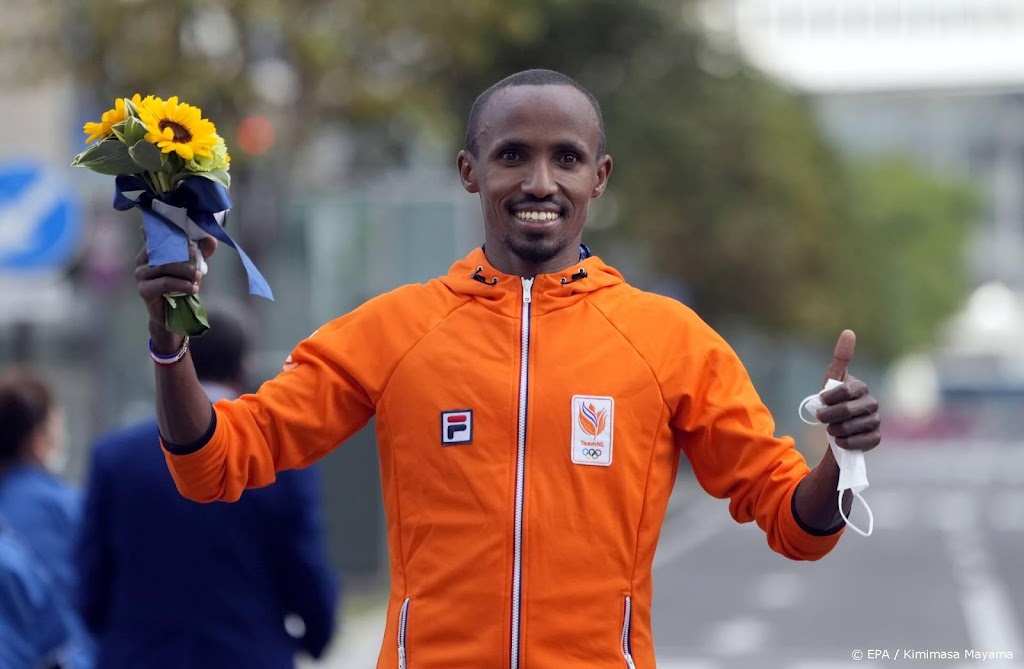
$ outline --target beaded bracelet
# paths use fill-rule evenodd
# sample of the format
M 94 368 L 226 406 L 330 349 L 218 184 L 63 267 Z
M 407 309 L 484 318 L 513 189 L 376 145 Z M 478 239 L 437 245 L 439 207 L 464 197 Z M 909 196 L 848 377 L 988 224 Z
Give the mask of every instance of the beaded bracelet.
M 163 366 L 172 366 L 181 361 L 189 350 L 189 337 L 185 336 L 181 346 L 176 352 L 170 355 L 161 355 L 154 352 L 152 339 L 149 340 L 149 350 L 152 360 L 157 364 Z

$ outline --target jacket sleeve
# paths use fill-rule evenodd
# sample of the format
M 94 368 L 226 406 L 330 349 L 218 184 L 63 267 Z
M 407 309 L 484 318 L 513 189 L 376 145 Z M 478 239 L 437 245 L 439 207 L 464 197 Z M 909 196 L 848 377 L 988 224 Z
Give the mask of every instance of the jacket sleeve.
M 75 547 L 77 572 L 77 608 L 87 628 L 96 636 L 101 633 L 107 621 L 112 578 L 112 563 L 110 547 L 110 537 L 105 519 L 109 516 L 105 512 L 109 487 L 104 478 L 102 459 L 102 449 L 94 447 L 85 492 L 83 509 Z
M 278 471 L 305 467 L 326 454 L 363 427 L 375 413 L 376 404 L 397 364 L 422 336 L 445 316 L 444 305 L 430 300 L 431 292 L 423 286 L 411 286 L 374 298 L 352 312 L 329 323 L 298 344 L 285 363 L 281 372 L 255 392 L 233 400 L 221 400 L 214 405 L 214 426 L 207 441 L 173 453 L 164 442 L 165 459 L 178 489 L 185 497 L 201 502 L 236 501 L 247 487 L 264 487 L 274 482 Z
M 43 666 L 52 666 L 52 662 L 58 662 L 70 641 L 70 631 L 52 583 L 37 566 L 28 550 L 11 536 L 0 529 L 0 611 L 5 617 L 0 623 L 6 625 L 12 634 L 18 634 L 35 656 L 33 660 Z
M 305 631 L 299 642 L 302 649 L 315 659 L 320 657 L 334 633 L 340 596 L 340 581 L 328 560 L 325 523 L 321 507 L 321 485 L 318 471 L 314 467 L 289 473 L 289 489 L 286 503 L 289 507 L 285 515 L 284 539 L 281 543 L 280 565 L 282 569 L 281 582 L 286 611 L 302 618 Z
M 672 419 L 677 441 L 689 460 L 700 485 L 713 497 L 730 499 L 729 512 L 737 522 L 756 521 L 765 534 L 772 550 L 794 560 L 818 560 L 832 550 L 842 534 L 842 529 L 828 534 L 813 532 L 805 528 L 794 514 L 793 495 L 798 485 L 810 469 L 790 437 L 774 437 L 774 420 L 756 392 L 746 370 L 733 350 L 705 324 L 701 323 L 700 345 L 693 348 L 676 367 L 677 384 L 686 389 L 678 396 Z

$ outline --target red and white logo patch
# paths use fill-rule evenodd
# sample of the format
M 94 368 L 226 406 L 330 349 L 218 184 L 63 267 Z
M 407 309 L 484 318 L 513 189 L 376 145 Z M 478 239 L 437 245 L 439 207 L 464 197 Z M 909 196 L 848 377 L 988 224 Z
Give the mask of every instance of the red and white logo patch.
M 571 459 L 574 464 L 601 466 L 609 466 L 612 461 L 614 406 L 614 398 L 576 395 L 572 399 L 572 430 Z
M 441 445 L 459 445 L 472 443 L 473 425 L 473 410 L 462 410 L 442 411 L 441 416 Z

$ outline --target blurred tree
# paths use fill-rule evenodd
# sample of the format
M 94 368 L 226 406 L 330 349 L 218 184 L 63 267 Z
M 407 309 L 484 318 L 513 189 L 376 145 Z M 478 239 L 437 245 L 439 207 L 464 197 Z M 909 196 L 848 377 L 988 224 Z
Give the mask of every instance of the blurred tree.
M 23 74 L 38 77 L 60 52 L 80 91 L 94 97 L 97 115 L 114 97 L 138 92 L 179 96 L 201 106 L 235 148 L 241 119 L 256 114 L 269 119 L 276 135 L 268 154 L 254 157 L 234 149 L 232 171 L 236 178 L 273 164 L 275 178 L 255 189 L 288 188 L 279 178 L 289 174 L 301 189 L 335 188 L 338 176 L 316 168 L 316 151 L 328 152 L 327 164 L 357 165 L 362 175 L 402 162 L 413 137 L 438 136 L 451 148 L 461 145 L 465 119 L 475 95 L 495 80 L 528 66 L 556 68 L 578 79 L 601 99 L 615 171 L 609 195 L 614 237 L 647 246 L 656 272 L 683 281 L 698 313 L 714 324 L 739 317 L 771 332 L 810 332 L 828 344 L 843 326 L 861 332 L 861 349 L 885 359 L 922 343 L 963 294 L 962 262 L 958 254 L 966 237 L 970 201 L 961 188 L 929 178 L 908 165 L 850 169 L 825 141 L 806 102 L 751 70 L 729 46 L 695 27 L 695 3 L 670 0 L 521 0 L 511 4 L 496 0 L 388 0 L 192 0 L 174 3 L 151 0 L 80 0 L 63 6 L 55 0 L 0 0 L 43 21 L 64 12 L 65 30 L 40 30 L 17 44 Z M 252 226 L 248 215 L 246 229 L 268 239 L 268 224 Z
M 842 252 L 833 255 L 828 284 L 834 287 L 835 300 L 843 306 L 845 320 L 884 361 L 933 342 L 934 327 L 962 304 L 970 287 L 965 262 L 969 226 L 979 207 L 977 194 L 970 187 L 925 174 L 910 161 L 895 158 L 850 164 L 846 184 L 844 222 L 835 240 L 835 248 Z

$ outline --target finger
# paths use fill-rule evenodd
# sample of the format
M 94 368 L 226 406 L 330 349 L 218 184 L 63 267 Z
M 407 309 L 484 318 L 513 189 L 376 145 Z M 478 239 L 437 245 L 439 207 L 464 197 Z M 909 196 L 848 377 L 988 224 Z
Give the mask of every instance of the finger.
M 197 243 L 202 254 L 205 259 L 210 259 L 214 254 L 218 246 L 218 240 L 213 237 L 204 237 L 197 242 Z
M 878 402 L 873 396 L 869 395 L 827 407 L 817 412 L 818 420 L 827 425 L 841 423 L 855 417 L 876 413 L 878 409 Z
M 840 335 L 834 350 L 833 359 L 826 372 L 825 381 L 832 379 L 840 381 L 844 381 L 846 377 L 848 366 L 853 357 L 856 341 L 855 333 L 851 330 L 846 329 Z
M 155 266 L 151 266 L 147 264 L 138 266 L 135 272 L 136 280 L 141 282 L 155 280 L 165 276 L 186 280 L 193 282 L 197 281 L 201 278 L 201 274 L 196 267 L 188 263 L 171 263 Z
M 194 294 L 199 292 L 199 283 L 170 276 L 162 276 L 152 280 L 139 283 L 138 287 L 138 291 L 141 297 L 147 301 L 152 301 L 167 293 L 175 293 Z
M 836 445 L 847 450 L 853 450 L 865 452 L 872 450 L 880 444 L 881 440 L 880 430 L 867 433 L 863 433 L 848 437 L 842 437 L 836 438 Z
M 836 437 L 848 437 L 865 433 L 870 433 L 876 431 L 880 428 L 880 416 L 876 413 L 869 413 L 869 414 L 858 416 L 845 421 L 828 425 L 826 429 L 827 433 Z
M 849 374 L 843 384 L 827 391 L 823 391 L 820 395 L 822 403 L 828 406 L 834 405 L 842 402 L 859 398 L 869 394 L 869 389 L 866 383 Z

